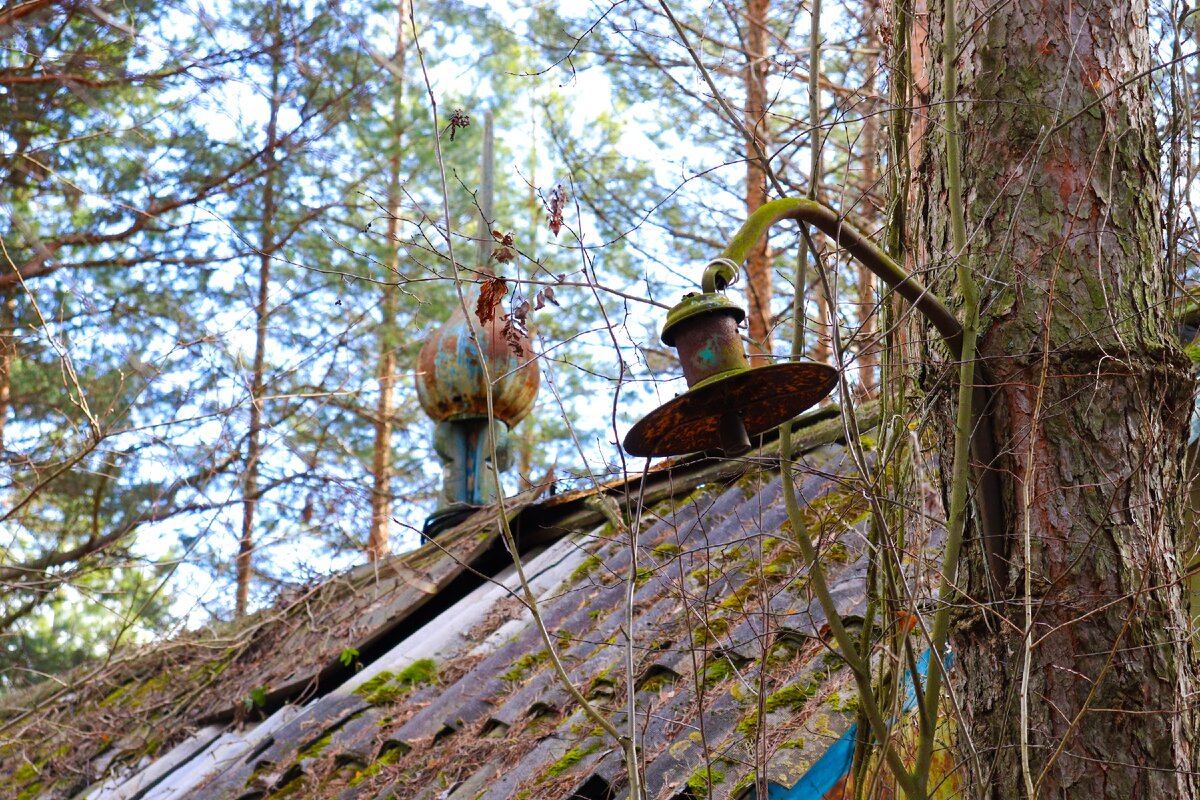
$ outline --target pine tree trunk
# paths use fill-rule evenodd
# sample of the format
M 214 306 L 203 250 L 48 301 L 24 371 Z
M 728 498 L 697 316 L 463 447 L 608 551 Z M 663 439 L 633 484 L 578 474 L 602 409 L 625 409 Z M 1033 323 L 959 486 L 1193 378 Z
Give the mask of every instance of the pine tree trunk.
M 967 725 L 987 778 L 975 794 L 987 797 L 1163 798 L 1196 796 L 1194 715 L 1186 708 L 1195 686 L 1174 540 L 1179 521 L 1179 458 L 1190 380 L 1165 315 L 1170 288 L 1162 253 L 1159 211 L 1158 149 L 1146 75 L 1150 64 L 1146 2 L 1098 0 L 1086 8 L 1070 2 L 959 0 L 962 144 L 963 197 L 970 240 L 965 255 L 985 292 L 981 353 L 996 387 L 993 406 L 1006 485 L 1009 579 L 992 599 L 983 554 L 973 538 L 964 553 L 965 602 L 955 625 L 955 675 Z M 916 245 L 920 264 L 942 267 L 951 253 L 941 105 L 935 101 L 917 165 Z M 930 50 L 938 65 L 944 4 L 931 3 Z M 953 430 L 953 403 L 936 395 L 944 432 Z M 933 76 L 932 96 L 942 100 L 940 81 Z
M 16 312 L 16 292 L 11 290 L 6 292 L 0 292 L 0 454 L 5 450 L 5 426 L 11 403 L 11 392 L 12 370 L 17 348 L 17 339 L 15 334 Z
M 862 152 L 861 156 L 863 197 L 860 203 L 860 214 L 869 220 L 877 220 L 877 209 L 871 199 L 879 194 L 876 184 L 879 179 L 876 167 L 880 143 L 880 105 L 876 99 L 876 77 L 879 59 L 872 55 L 867 64 L 867 81 L 862 91 L 866 99 L 863 105 Z M 873 344 L 877 327 L 875 288 L 875 274 L 860 264 L 857 277 L 858 326 L 857 337 L 861 343 L 857 355 L 858 376 L 863 398 L 871 398 L 876 395 L 878 386 L 877 374 L 879 359 L 877 348 Z M 863 13 L 868 21 L 867 49 L 878 51 L 881 47 L 877 20 L 878 8 L 877 0 L 869 0 L 864 5 Z
M 375 417 L 372 473 L 374 482 L 371 498 L 371 518 L 367 547 L 367 557 L 371 562 L 387 555 L 390 549 L 389 530 L 391 511 L 392 443 L 396 368 L 398 289 L 400 251 L 397 239 L 401 197 L 400 178 L 403 131 L 403 81 L 393 74 L 394 90 L 391 152 L 389 163 L 387 245 L 393 249 L 393 258 L 382 291 L 379 333 L 379 354 L 376 373 L 379 389 Z M 409 4 L 402 1 L 397 6 L 398 15 L 395 53 L 392 60 L 401 76 L 404 70 L 406 50 L 405 41 Z
M 258 477 L 262 446 L 263 416 L 263 399 L 265 392 L 265 354 L 268 336 L 271 263 L 275 246 L 275 220 L 276 206 L 275 187 L 278 169 L 275 153 L 278 142 L 277 122 L 280 107 L 281 35 L 278 17 L 274 17 L 271 94 L 265 154 L 267 160 L 262 197 L 262 213 L 260 224 L 258 293 L 255 310 L 256 330 L 255 348 L 251 379 L 251 401 L 246 463 L 243 479 L 243 519 L 236 565 L 236 595 L 235 616 L 240 617 L 247 612 L 252 568 L 254 522 L 258 499 Z
M 746 102 L 745 126 L 750 135 L 745 144 L 745 156 L 747 161 L 746 200 L 747 216 L 767 202 L 767 174 L 757 152 L 768 152 L 766 76 L 768 63 L 766 58 L 767 16 L 770 0 L 748 0 L 745 38 L 747 63 L 745 68 Z M 770 339 L 772 280 L 767 238 L 763 237 L 749 252 L 746 261 L 749 336 L 751 340 L 751 363 L 767 363 L 754 357 L 754 353 L 771 353 Z

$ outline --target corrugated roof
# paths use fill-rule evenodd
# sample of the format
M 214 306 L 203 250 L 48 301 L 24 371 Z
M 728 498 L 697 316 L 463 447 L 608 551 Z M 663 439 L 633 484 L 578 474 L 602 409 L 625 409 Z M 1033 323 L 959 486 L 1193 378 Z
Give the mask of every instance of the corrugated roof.
M 356 570 L 290 597 L 242 627 L 192 634 L 7 700 L 1 712 L 0 771 L 18 776 L 0 792 L 22 797 L 109 799 L 299 797 L 328 798 L 619 798 L 626 787 L 622 752 L 576 705 L 549 663 L 546 649 L 503 564 L 494 511 L 482 512 L 415 553 Z M 524 559 L 544 620 L 572 682 L 619 728 L 626 729 L 627 640 L 632 633 L 637 725 L 650 797 L 734 797 L 752 783 L 757 762 L 774 785 L 791 788 L 851 725 L 855 703 L 850 677 L 824 641 L 825 617 L 808 592 L 797 549 L 789 542 L 779 473 L 755 464 L 689 460 L 648 476 L 641 487 L 648 502 L 639 534 L 631 632 L 625 615 L 632 550 L 588 493 L 510 501 L 509 515 L 529 551 Z M 862 616 L 865 604 L 867 514 L 848 456 L 835 444 L 809 450 L 797 484 L 842 618 Z M 368 666 L 357 673 L 340 665 L 340 657 L 351 646 Z M 834 436 L 817 428 L 806 434 L 810 444 Z M 615 497 L 631 488 L 623 484 L 606 488 Z

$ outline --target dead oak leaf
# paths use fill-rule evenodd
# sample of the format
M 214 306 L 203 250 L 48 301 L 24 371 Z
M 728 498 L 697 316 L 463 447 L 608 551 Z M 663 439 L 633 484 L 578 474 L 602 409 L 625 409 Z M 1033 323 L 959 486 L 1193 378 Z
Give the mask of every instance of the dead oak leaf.
M 497 310 L 508 292 L 506 279 L 502 277 L 491 277 L 481 285 L 476 306 L 476 315 L 481 324 L 486 324 L 495 319 Z

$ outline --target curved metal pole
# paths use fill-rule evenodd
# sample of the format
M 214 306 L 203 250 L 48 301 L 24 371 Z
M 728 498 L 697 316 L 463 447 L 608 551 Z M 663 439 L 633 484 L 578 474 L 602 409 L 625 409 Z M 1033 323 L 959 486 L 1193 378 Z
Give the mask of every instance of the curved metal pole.
M 962 357 L 962 326 L 941 300 L 926 288 L 920 280 L 910 275 L 867 237 L 849 224 L 834 210 L 814 200 L 785 198 L 766 203 L 753 213 L 719 256 L 741 265 L 749 251 L 771 226 L 785 219 L 792 219 L 813 225 L 831 238 L 918 309 L 934 326 L 942 336 L 955 357 Z
M 792 219 L 813 225 L 834 240 L 923 314 L 941 335 L 953 357 L 962 358 L 963 328 L 950 309 L 918 279 L 910 275 L 866 236 L 850 225 L 833 209 L 813 200 L 785 198 L 768 202 L 752 213 L 717 259 L 741 265 L 749 251 L 771 226 L 785 219 Z M 998 592 L 1006 582 L 1005 533 L 1000 476 L 992 467 L 995 460 L 995 445 L 992 422 L 988 407 L 990 394 L 985 385 L 977 385 L 973 391 L 973 430 L 971 443 L 973 466 L 978 486 L 976 501 L 980 515 L 980 531 L 994 590 Z M 977 367 L 986 385 L 988 381 L 985 367 L 981 362 Z

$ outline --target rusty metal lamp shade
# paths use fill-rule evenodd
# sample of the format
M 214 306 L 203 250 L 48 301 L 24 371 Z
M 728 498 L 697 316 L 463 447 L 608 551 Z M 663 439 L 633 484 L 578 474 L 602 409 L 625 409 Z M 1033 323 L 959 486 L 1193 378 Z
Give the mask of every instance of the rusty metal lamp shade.
M 465 305 L 470 311 L 469 317 L 461 306 L 456 308 L 445 324 L 428 338 L 419 353 L 416 386 L 419 401 L 428 415 L 438 422 L 468 419 L 488 419 L 488 378 L 491 378 L 492 411 L 495 418 L 512 427 L 527 415 L 533 407 L 539 384 L 539 368 L 529 341 L 523 334 L 517 340 L 522 352 L 517 354 L 503 332 L 503 323 L 498 315 L 485 324 L 479 322 L 474 313 L 479 295 L 479 287 L 473 287 L 465 293 Z M 480 362 L 481 350 L 486 363 L 486 373 Z
M 702 294 L 691 293 L 670 310 L 661 336 L 664 343 L 677 349 L 689 390 L 655 410 L 634 425 L 623 441 L 624 450 L 632 456 L 669 456 L 718 449 L 728 456 L 740 455 L 751 449 L 750 437 L 770 431 L 830 395 L 837 383 L 837 371 L 828 365 L 811 362 L 791 362 L 753 368 L 749 365 L 737 327 L 745 318 L 745 311 L 714 290 L 723 287 L 729 279 L 712 281 L 709 268 Z

